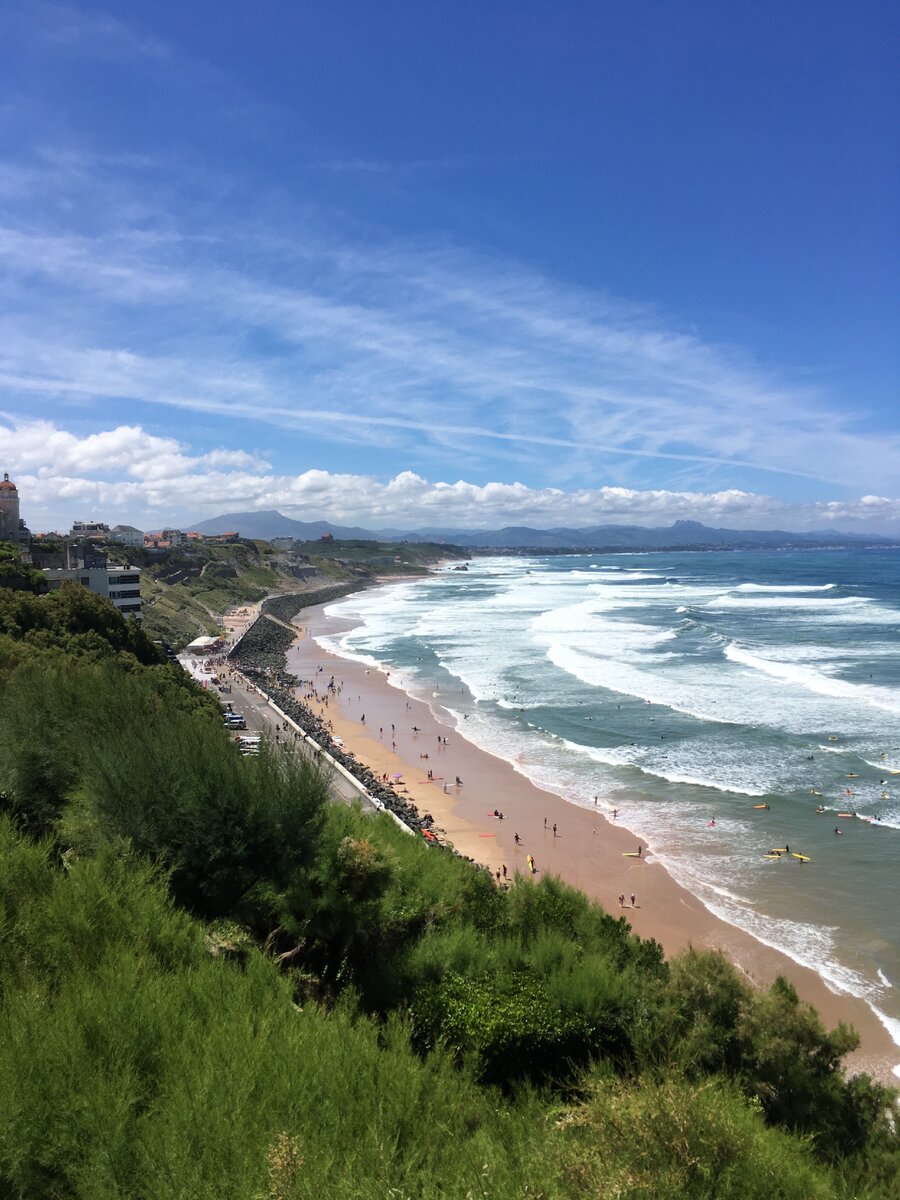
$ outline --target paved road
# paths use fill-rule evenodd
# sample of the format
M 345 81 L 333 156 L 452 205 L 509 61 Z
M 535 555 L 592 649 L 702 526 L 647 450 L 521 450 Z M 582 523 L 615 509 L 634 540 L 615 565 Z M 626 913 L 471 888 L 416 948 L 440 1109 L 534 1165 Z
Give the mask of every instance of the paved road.
M 255 732 L 274 739 L 282 724 L 282 719 L 270 706 L 265 698 L 235 672 L 230 678 L 232 692 L 222 696 L 223 702 L 230 702 L 234 711 L 243 713 L 247 724 L 247 732 Z M 375 807 L 361 791 L 338 771 L 334 769 L 330 782 L 331 790 L 335 799 L 348 803 L 362 803 L 365 810 L 376 811 Z M 280 732 L 279 737 L 283 738 L 293 738 L 293 729 L 290 733 Z M 301 741 L 297 744 L 302 748 L 307 747 L 308 743 Z M 220 669 L 220 674 L 225 674 L 225 669 Z

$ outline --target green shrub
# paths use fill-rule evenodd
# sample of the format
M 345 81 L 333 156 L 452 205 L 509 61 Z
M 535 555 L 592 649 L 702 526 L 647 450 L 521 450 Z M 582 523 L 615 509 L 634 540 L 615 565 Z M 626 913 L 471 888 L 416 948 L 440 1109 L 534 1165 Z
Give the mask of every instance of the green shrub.
M 807 1146 L 781 1131 L 767 1128 L 759 1112 L 750 1107 L 734 1086 L 715 1078 L 694 1086 L 679 1079 L 626 1083 L 600 1077 L 594 1081 L 588 1101 L 563 1115 L 561 1122 L 569 1137 L 562 1149 L 568 1177 L 577 1183 L 581 1196 L 627 1197 L 631 1200 L 829 1200 L 837 1195 L 827 1172 L 814 1162 Z
M 541 981 L 522 973 L 499 983 L 492 979 L 447 972 L 441 982 L 419 991 L 413 1007 L 416 1044 L 425 1050 L 446 1046 L 458 1060 L 473 1059 L 477 1076 L 485 1083 L 506 1086 L 523 1079 L 546 1080 L 570 1078 L 574 1067 L 585 1062 L 596 1048 L 597 1032 L 583 1015 L 564 1010 L 551 999 Z

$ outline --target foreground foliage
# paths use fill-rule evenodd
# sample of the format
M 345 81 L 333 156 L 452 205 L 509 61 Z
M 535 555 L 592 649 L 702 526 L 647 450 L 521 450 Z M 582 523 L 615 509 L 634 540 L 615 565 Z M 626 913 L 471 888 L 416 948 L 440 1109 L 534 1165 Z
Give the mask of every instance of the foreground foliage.
M 46 1196 L 201 1198 L 304 1197 L 574 1197 L 592 1195 L 828 1197 L 830 1181 L 802 1145 L 772 1129 L 730 1088 L 596 1080 L 585 1104 L 562 1112 L 534 1091 L 522 1090 L 507 1104 L 438 1052 L 421 1059 L 409 1047 L 409 1027 L 399 1015 L 377 1023 L 342 1003 L 327 1011 L 293 1004 L 289 982 L 256 950 L 241 965 L 209 955 L 202 925 L 173 907 L 162 876 L 140 860 L 108 849 L 60 870 L 51 845 L 26 842 L 6 822 L 0 828 L 0 908 L 5 933 L 0 948 L 0 1095 L 0 1190 L 16 1200 Z M 739 1190 L 741 1170 L 760 1171 L 753 1190 Z
M 863 1076 L 847 1080 L 840 1065 L 856 1036 L 843 1026 L 829 1033 L 785 981 L 754 991 L 719 955 L 689 953 L 667 964 L 658 948 L 557 880 L 521 881 L 501 893 L 486 873 L 405 835 L 389 821 L 328 803 L 327 780 L 307 762 L 273 745 L 251 760 L 238 757 L 212 706 L 103 601 L 60 593 L 50 597 L 0 596 L 0 809 L 0 1178 L 0 1194 L 19 1200 L 47 1197 L 317 1197 L 508 1197 L 861 1198 L 884 1200 L 895 1195 L 900 1159 L 890 1093 Z

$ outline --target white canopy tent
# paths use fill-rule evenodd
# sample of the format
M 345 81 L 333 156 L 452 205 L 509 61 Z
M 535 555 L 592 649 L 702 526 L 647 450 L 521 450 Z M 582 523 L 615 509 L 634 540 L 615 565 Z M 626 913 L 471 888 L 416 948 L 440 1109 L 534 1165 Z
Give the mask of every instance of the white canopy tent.
M 197 654 L 203 653 L 208 651 L 215 646 L 219 644 L 220 639 L 209 636 L 200 636 L 190 643 L 185 650 L 186 653 Z

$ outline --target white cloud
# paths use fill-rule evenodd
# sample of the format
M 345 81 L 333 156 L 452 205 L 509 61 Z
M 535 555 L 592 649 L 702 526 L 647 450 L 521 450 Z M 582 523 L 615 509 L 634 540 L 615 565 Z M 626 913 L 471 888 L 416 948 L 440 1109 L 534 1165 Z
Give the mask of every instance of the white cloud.
M 0 426 L 0 458 L 19 488 L 23 514 L 34 528 L 65 527 L 76 517 L 131 522 L 143 528 L 195 520 L 225 512 L 276 508 L 301 520 L 320 519 L 379 527 L 494 528 L 509 524 L 530 524 L 539 528 L 616 523 L 665 525 L 682 518 L 738 528 L 841 529 L 900 533 L 900 499 L 867 495 L 849 500 L 791 504 L 764 495 L 733 489 L 712 492 L 612 487 L 566 489 L 494 482 L 430 481 L 408 470 L 385 481 L 369 476 L 311 470 L 295 475 L 272 474 L 268 463 L 245 452 L 219 449 L 194 454 L 174 439 L 151 435 L 138 426 L 126 426 L 79 436 L 44 420 Z
M 109 479 L 126 475 L 152 484 L 171 480 L 177 484 L 199 472 L 227 467 L 260 470 L 269 466 L 264 461 L 246 452 L 219 449 L 197 456 L 188 456 L 175 438 L 153 436 L 137 426 L 124 426 L 80 437 L 59 428 L 50 422 L 38 420 L 0 428 L 0 443 L 8 470 L 33 474 L 44 482 L 67 477 L 78 471 L 83 477 L 101 473 Z
M 303 225 L 218 222 L 212 238 L 180 195 L 177 205 L 145 159 L 135 164 L 141 182 L 127 189 L 127 163 L 43 148 L 39 160 L 21 165 L 8 178 L 11 210 L 0 232 L 0 298 L 7 316 L 0 323 L 0 381 L 8 409 L 18 409 L 42 395 L 46 412 L 58 402 L 87 404 L 106 397 L 267 424 L 291 432 L 315 426 L 320 439 L 405 451 L 404 460 L 434 471 L 451 455 L 485 477 L 499 458 L 515 461 L 529 482 L 579 484 L 606 474 L 621 483 L 676 482 L 684 464 L 695 464 L 697 480 L 714 486 L 766 472 L 773 490 L 784 492 L 790 477 L 808 477 L 845 490 L 890 490 L 900 473 L 900 437 L 895 430 L 866 431 L 863 414 L 842 410 L 808 382 L 763 367 L 735 348 L 714 345 L 665 321 L 652 308 L 557 284 L 524 268 L 440 245 L 352 244 Z M 35 214 L 33 201 L 60 184 L 60 170 L 77 209 L 91 215 L 73 231 L 55 214 Z

